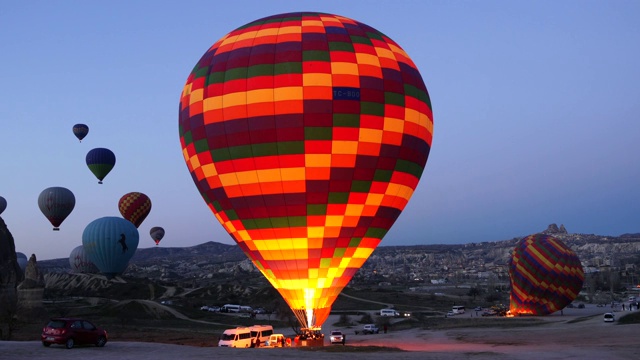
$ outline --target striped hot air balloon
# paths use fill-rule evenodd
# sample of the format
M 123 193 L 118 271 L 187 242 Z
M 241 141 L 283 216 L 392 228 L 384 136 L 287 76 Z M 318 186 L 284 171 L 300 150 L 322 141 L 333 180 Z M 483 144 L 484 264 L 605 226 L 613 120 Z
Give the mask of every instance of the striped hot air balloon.
M 179 132 L 184 158 L 198 190 L 218 220 L 262 273 L 285 299 L 304 328 L 317 328 L 325 321 L 337 296 L 367 259 L 396 220 L 412 195 L 423 172 L 431 146 L 433 125 L 430 99 L 420 73 L 405 51 L 386 35 L 371 27 L 343 16 L 309 12 L 276 15 L 254 21 L 230 32 L 212 45 L 193 68 L 181 95 L 179 111 Z
M 74 135 L 78 138 L 80 142 L 85 138 L 89 131 L 89 127 L 87 125 L 83 124 L 75 124 L 72 129 Z
M 552 236 L 544 234 L 535 234 L 526 237 L 519 241 L 512 255 L 509 265 L 509 272 L 511 280 L 510 312 L 514 315 L 547 315 L 560 310 L 575 300 L 582 287 L 584 280 L 584 273 L 578 256 L 560 240 Z
M 148 215 L 150 213 L 152 205 L 150 198 L 146 195 L 140 192 L 130 192 L 121 197 L 118 203 L 119 210 L 123 217 L 131 222 L 138 228 Z

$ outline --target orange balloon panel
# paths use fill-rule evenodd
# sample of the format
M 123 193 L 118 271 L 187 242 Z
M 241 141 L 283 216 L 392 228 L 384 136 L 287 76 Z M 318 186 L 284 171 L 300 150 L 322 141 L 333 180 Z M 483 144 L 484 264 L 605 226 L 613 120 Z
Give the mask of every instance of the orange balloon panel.
M 272 16 L 252 22 L 233 31 L 218 41 L 204 54 L 191 73 L 183 90 L 180 103 L 179 130 L 184 157 L 195 184 L 218 220 L 295 311 L 307 313 L 305 326 L 318 326 L 324 322 L 336 297 L 371 254 L 405 207 L 417 185 L 430 152 L 433 124 L 429 95 L 417 68 L 400 46 L 374 28 L 344 17 L 319 13 L 292 13 Z

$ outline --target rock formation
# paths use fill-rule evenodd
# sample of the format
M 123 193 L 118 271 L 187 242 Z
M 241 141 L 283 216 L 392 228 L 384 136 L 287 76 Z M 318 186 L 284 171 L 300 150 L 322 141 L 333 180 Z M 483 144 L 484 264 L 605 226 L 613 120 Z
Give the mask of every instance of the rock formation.
M 17 285 L 22 279 L 23 275 L 17 261 L 14 240 L 3 219 L 0 216 L 0 340 L 10 335 L 10 324 L 13 320 L 17 307 Z
M 566 229 L 563 224 L 558 228 L 557 224 L 553 223 L 548 226 L 546 230 L 541 233 L 546 234 L 552 235 L 555 234 L 566 234 L 568 233 Z
M 25 271 L 25 279 L 18 286 L 18 307 L 19 317 L 23 319 L 37 319 L 47 314 L 43 304 L 43 298 L 45 286 L 44 278 L 43 274 L 39 271 L 35 254 L 32 254 L 27 264 Z

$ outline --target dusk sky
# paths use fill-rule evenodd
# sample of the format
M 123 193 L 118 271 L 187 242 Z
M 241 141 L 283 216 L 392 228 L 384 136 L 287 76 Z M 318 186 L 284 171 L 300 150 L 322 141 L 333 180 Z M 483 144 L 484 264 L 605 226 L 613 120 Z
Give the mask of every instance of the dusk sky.
M 423 176 L 410 202 L 380 246 L 463 243 L 505 240 L 542 231 L 551 223 L 564 224 L 570 233 L 609 235 L 640 232 L 640 6 L 640 1 L 332 1 L 182 1 L 79 1 L 3 1 L 0 6 L 0 195 L 9 203 L 1 216 L 14 236 L 17 250 L 40 260 L 65 257 L 82 242 L 82 232 L 88 223 L 103 216 L 119 216 L 118 201 L 127 192 L 140 191 L 151 197 L 152 211 L 140 227 L 140 248 L 155 247 L 148 230 L 159 225 L 167 231 L 160 247 L 187 247 L 210 241 L 235 244 L 200 197 L 183 159 L 178 132 L 178 107 L 181 91 L 194 65 L 212 44 L 227 33 L 251 21 L 274 14 L 298 11 L 316 11 L 343 15 L 378 29 L 402 46 L 420 70 L 433 104 L 434 128 L 432 148 Z M 55 233 L 37 206 L 39 192 L 51 186 L 65 186 L 76 195 L 76 207 Z M 86 152 L 99 146 L 113 150 L 118 161 L 101 186 L 85 164 Z M 72 125 L 85 122 L 91 130 L 81 143 L 73 136 Z

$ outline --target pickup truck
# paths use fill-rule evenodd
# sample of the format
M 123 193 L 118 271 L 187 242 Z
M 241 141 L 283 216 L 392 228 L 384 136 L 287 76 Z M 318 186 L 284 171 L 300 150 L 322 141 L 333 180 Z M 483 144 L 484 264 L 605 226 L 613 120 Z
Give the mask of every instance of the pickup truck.
M 374 324 L 365 324 L 363 328 L 362 333 L 366 335 L 367 334 L 378 334 L 379 332 L 379 328 Z

